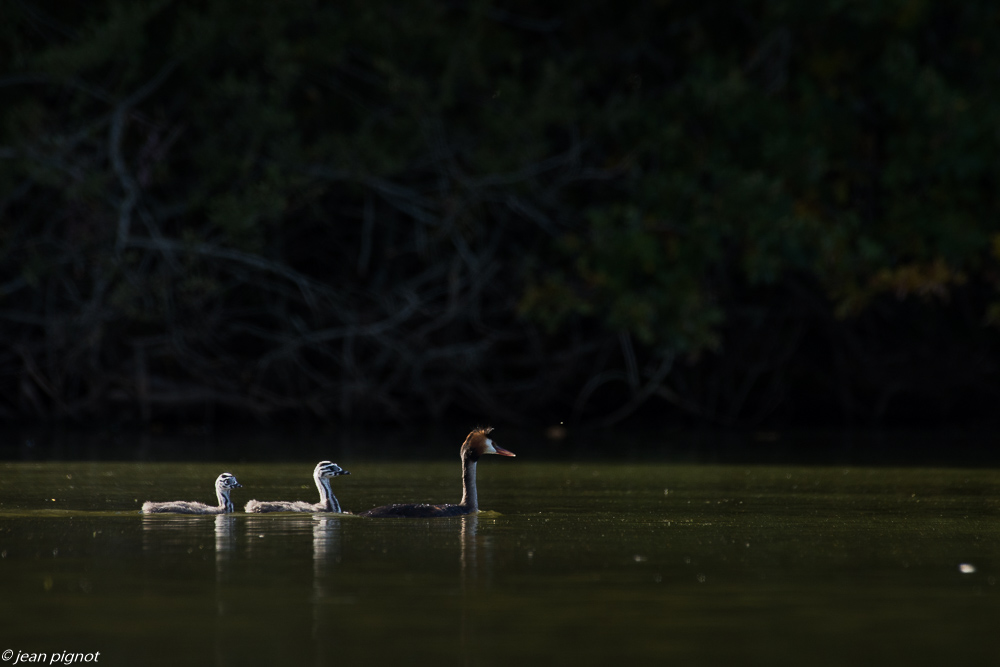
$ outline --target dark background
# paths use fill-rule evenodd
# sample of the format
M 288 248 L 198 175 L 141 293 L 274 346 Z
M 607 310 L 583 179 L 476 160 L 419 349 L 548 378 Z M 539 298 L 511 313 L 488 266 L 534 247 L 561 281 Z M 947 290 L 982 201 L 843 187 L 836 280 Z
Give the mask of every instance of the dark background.
M 456 419 L 534 426 L 642 424 L 744 428 L 995 425 L 1000 313 L 1000 228 L 997 193 L 1000 138 L 1000 5 L 994 2 L 848 1 L 496 2 L 121 1 L 60 2 L 5 0 L 0 30 L 0 416 L 6 423 L 60 420 L 69 424 L 136 425 L 297 422 L 414 424 Z

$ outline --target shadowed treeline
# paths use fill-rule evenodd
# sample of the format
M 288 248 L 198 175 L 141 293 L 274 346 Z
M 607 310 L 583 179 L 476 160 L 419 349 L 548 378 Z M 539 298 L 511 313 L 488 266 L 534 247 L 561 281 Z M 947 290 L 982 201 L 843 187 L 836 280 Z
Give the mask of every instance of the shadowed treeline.
M 234 415 L 315 415 L 322 419 L 433 419 L 458 410 L 519 423 L 553 418 L 608 425 L 640 414 L 710 423 L 859 422 L 913 418 L 935 421 L 988 416 L 999 397 L 1000 251 L 998 192 L 1000 11 L 995 3 L 713 1 L 528 3 L 524 2 L 92 1 L 81 3 L 11 0 L 0 25 L 0 412 L 4 418 L 198 416 L 215 405 Z

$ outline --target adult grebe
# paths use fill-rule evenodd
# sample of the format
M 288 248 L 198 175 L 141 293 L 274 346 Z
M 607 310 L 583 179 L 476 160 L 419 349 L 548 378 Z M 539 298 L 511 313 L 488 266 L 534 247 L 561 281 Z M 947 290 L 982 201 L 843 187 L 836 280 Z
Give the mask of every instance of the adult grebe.
M 427 504 L 396 504 L 377 507 L 360 513 L 361 517 L 447 517 L 478 513 L 478 500 L 476 486 L 476 465 L 480 456 L 486 454 L 494 454 L 513 457 L 515 454 L 495 444 L 488 436 L 492 428 L 473 430 L 467 437 L 460 450 L 460 455 L 463 466 L 463 497 L 458 505 L 450 504 L 435 505 Z
M 315 504 L 299 501 L 266 501 L 250 500 L 245 507 L 245 511 L 249 513 L 278 512 L 321 512 L 344 513 L 331 488 L 329 480 L 335 476 L 351 474 L 334 463 L 327 461 L 321 461 L 315 467 L 313 477 L 320 494 L 320 502 Z
M 221 514 L 233 512 L 235 508 L 230 498 L 230 489 L 243 487 L 232 474 L 224 472 L 216 480 L 215 485 L 219 506 L 213 507 L 203 503 L 184 501 L 152 502 L 148 501 L 143 504 L 142 513 L 173 513 L 196 514 Z

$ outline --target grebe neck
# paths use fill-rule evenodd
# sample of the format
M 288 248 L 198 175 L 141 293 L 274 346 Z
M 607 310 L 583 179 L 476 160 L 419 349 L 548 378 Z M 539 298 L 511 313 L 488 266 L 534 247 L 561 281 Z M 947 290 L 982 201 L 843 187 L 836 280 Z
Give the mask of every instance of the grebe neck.
M 219 486 L 217 489 L 217 498 L 219 503 L 218 507 L 227 513 L 231 513 L 235 511 L 235 507 L 230 497 L 230 489 Z
M 477 460 L 464 459 L 463 462 L 463 495 L 461 505 L 468 508 L 472 512 L 478 511 L 478 501 L 476 485 L 476 472 Z
M 339 502 L 333 493 L 331 488 L 330 479 L 326 477 L 316 476 L 315 480 L 320 496 L 320 504 L 324 506 L 328 511 L 338 513 L 342 512 Z

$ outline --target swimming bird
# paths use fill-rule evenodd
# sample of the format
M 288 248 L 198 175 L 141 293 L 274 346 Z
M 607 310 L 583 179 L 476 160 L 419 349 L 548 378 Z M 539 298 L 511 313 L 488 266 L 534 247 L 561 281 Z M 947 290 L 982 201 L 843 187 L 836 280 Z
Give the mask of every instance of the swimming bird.
M 360 516 L 377 518 L 388 517 L 448 517 L 478 513 L 478 500 L 476 486 L 476 466 L 481 455 L 490 454 L 513 457 L 515 454 L 499 446 L 488 437 L 493 428 L 474 429 L 467 437 L 459 451 L 463 467 L 463 494 L 461 503 L 436 505 L 428 504 L 395 504 L 377 507 L 360 513 Z
M 320 502 L 315 504 L 299 501 L 266 501 L 250 500 L 245 507 L 245 511 L 249 513 L 278 512 L 322 512 L 343 513 L 340 503 L 332 492 L 329 480 L 335 476 L 351 474 L 334 463 L 327 461 L 321 461 L 315 467 L 313 477 L 320 494 Z
M 199 502 L 179 501 L 157 502 L 146 501 L 142 507 L 142 513 L 222 514 L 234 512 L 235 508 L 230 498 L 230 491 L 234 488 L 241 488 L 242 486 L 232 474 L 224 472 L 216 479 L 215 488 L 219 504 L 216 508 Z

